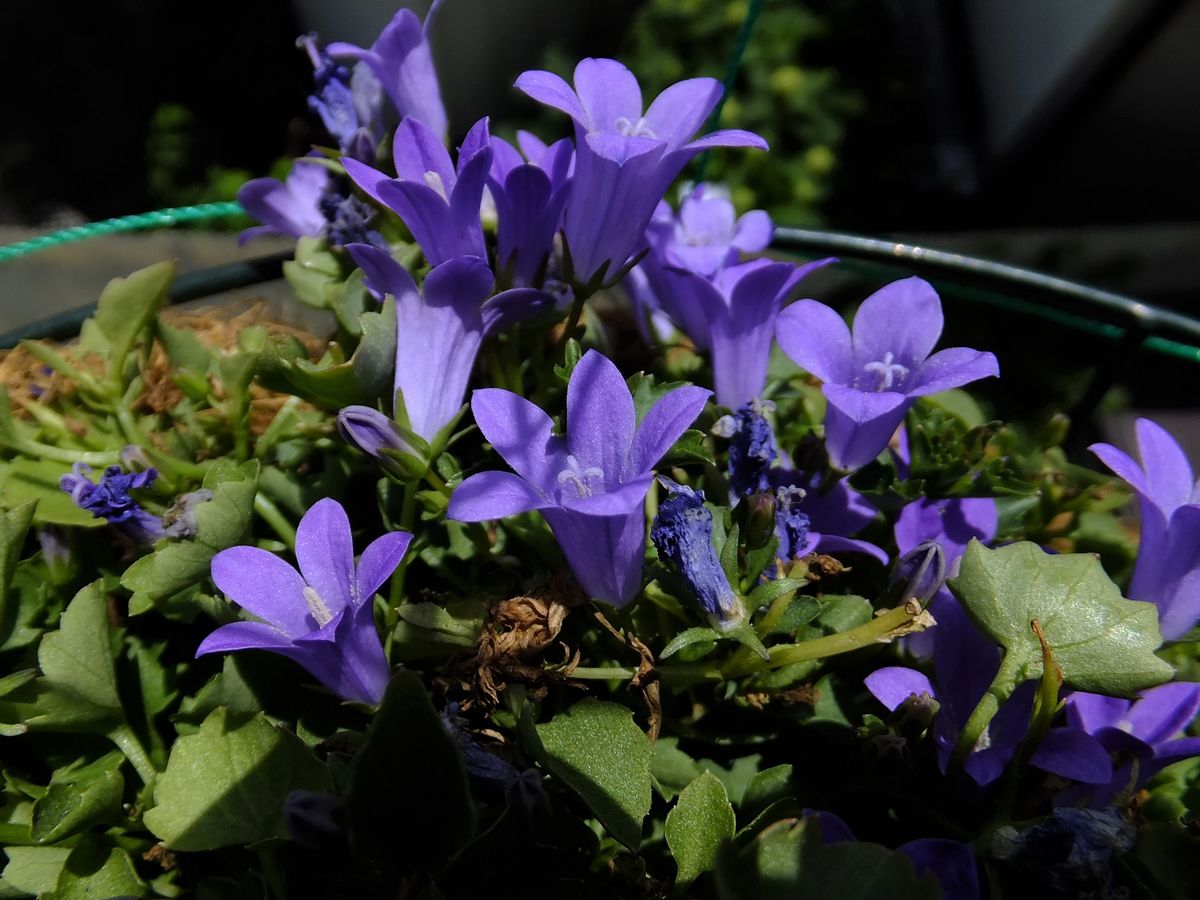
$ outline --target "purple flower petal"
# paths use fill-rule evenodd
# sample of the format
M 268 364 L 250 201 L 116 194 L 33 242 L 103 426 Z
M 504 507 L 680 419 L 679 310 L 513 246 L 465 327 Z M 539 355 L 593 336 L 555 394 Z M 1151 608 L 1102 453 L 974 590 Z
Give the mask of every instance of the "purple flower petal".
M 248 649 L 264 649 L 279 652 L 289 651 L 292 647 L 292 639 L 273 626 L 263 622 L 238 621 L 221 626 L 208 635 L 201 643 L 195 652 L 197 657 L 205 654 L 230 652 Z
M 719 100 L 723 91 L 722 85 L 714 78 L 692 78 L 669 86 L 657 96 L 646 111 L 645 122 L 653 137 L 668 144 L 668 152 L 682 148 L 704 124 Z
M 1067 699 L 1066 704 L 1067 721 L 1071 726 L 1092 734 L 1103 728 L 1113 726 L 1125 717 L 1132 705 L 1130 701 L 1081 691 L 1073 691 Z
M 615 489 L 578 498 L 565 497 L 560 505 L 574 512 L 594 516 L 625 516 L 639 509 L 644 509 L 644 501 L 652 480 L 652 475 L 646 474 L 632 479 Z
M 577 364 L 571 376 L 567 392 L 567 441 L 570 452 L 583 466 L 600 468 L 606 481 L 619 479 L 626 470 L 626 462 L 633 440 L 636 424 L 634 404 L 625 380 L 612 362 L 595 350 L 589 350 Z
M 552 108 L 560 110 L 585 127 L 587 126 L 587 115 L 576 93 L 567 82 L 557 75 L 546 71 L 532 70 L 522 73 L 516 80 L 515 87 L 536 101 Z
M 767 142 L 760 136 L 754 133 L 739 129 L 726 129 L 712 132 L 686 144 L 684 150 L 680 153 L 686 153 L 689 157 L 702 150 L 717 147 L 748 147 L 765 151 L 769 149 Z
M 457 178 L 450 156 L 441 138 L 424 122 L 410 117 L 403 120 L 397 128 L 393 140 L 393 155 L 398 179 L 431 186 L 431 175 L 436 176 L 447 197 L 454 188 Z
M 912 402 L 905 394 L 894 392 L 870 393 L 832 383 L 825 383 L 823 390 L 828 402 L 826 418 L 826 442 L 831 464 L 840 469 L 851 470 L 859 468 L 870 462 L 885 449 L 896 429 L 901 423 Z
M 986 377 L 997 377 L 999 373 L 998 361 L 992 353 L 961 347 L 942 350 L 930 357 L 918 366 L 911 381 L 907 385 L 906 392 L 911 396 L 922 396 L 958 387 Z
M 590 131 L 603 131 L 630 134 L 630 128 L 636 125 L 642 114 L 642 100 L 640 88 L 635 77 L 626 66 L 613 59 L 585 58 L 578 63 L 574 71 L 574 85 L 585 114 L 586 127 Z M 623 120 L 625 124 L 624 131 L 618 123 Z
M 1092 736 L 1083 731 L 1072 728 L 1054 728 L 1048 732 L 1030 759 L 1031 764 L 1041 769 L 1075 781 L 1091 784 L 1107 784 L 1112 776 L 1112 762 L 1108 750 Z
M 712 359 L 717 402 L 733 409 L 761 396 L 765 385 L 771 344 L 775 329 L 776 316 L 783 302 L 785 290 L 794 268 L 786 263 L 757 264 L 762 260 L 724 270 L 721 275 L 735 280 L 730 293 L 728 303 L 718 310 L 710 310 Z
M 923 498 L 905 506 L 898 516 L 894 531 L 896 542 L 902 555 L 925 541 L 934 541 L 941 545 L 946 554 L 947 563 L 952 572 L 954 562 L 959 559 L 972 539 L 988 543 L 994 538 L 998 523 L 998 513 L 995 501 L 990 498 L 966 498 L 946 500 L 934 500 Z
M 402 531 L 393 531 L 384 534 L 370 543 L 363 552 L 358 562 L 356 573 L 358 603 L 370 603 L 374 595 L 389 578 L 400 563 L 412 539 L 412 534 Z
M 561 508 L 551 507 L 542 510 L 581 587 L 590 596 L 618 607 L 623 606 L 633 599 L 640 587 L 646 538 L 645 513 L 640 509 L 626 516 L 592 516 Z
M 349 244 L 346 248 L 354 262 L 363 270 L 367 287 L 381 295 L 391 295 L 399 300 L 410 297 L 419 297 L 419 291 L 409 272 L 387 253 L 368 244 Z
M 1149 489 L 1144 472 L 1139 464 L 1129 455 L 1112 445 L 1104 443 L 1094 443 L 1088 448 L 1115 474 L 1130 485 L 1137 492 L 1148 497 Z
M 937 694 L 927 676 L 916 670 L 904 667 L 884 667 L 873 672 L 864 679 L 864 684 L 874 697 L 882 703 L 888 710 L 893 711 L 901 705 L 909 696 L 927 694 L 936 698 Z
M 663 395 L 646 414 L 637 429 L 629 457 L 625 477 L 634 473 L 647 472 L 656 465 L 701 413 L 712 392 L 706 389 L 690 385 L 675 389 Z
M 368 165 L 350 157 L 342 157 L 341 161 L 348 175 L 355 185 L 380 205 L 386 205 L 379 193 L 380 185 L 391 180 L 388 175 Z
M 1146 477 L 1146 492 L 1156 505 L 1167 514 L 1188 503 L 1195 502 L 1196 485 L 1192 469 L 1183 450 L 1168 432 L 1152 420 L 1142 418 L 1137 420 L 1135 427 L 1140 457 Z
M 1200 708 L 1200 684 L 1189 682 L 1177 682 L 1163 685 L 1145 691 L 1140 699 L 1134 703 L 1122 721 L 1127 722 L 1129 731 L 1149 745 L 1162 744 L 1178 734 L 1192 722 Z
M 930 284 L 916 276 L 885 285 L 865 300 L 856 312 L 853 328 L 856 369 L 861 370 L 866 364 L 883 359 L 890 352 L 897 362 L 912 371 L 929 355 L 941 334 L 943 327 L 943 317 L 939 298 Z
M 448 518 L 458 521 L 473 522 L 502 518 L 524 512 L 550 507 L 554 504 L 522 478 L 514 474 L 500 471 L 487 471 L 470 476 L 454 490 L 447 513 Z
M 783 309 L 777 320 L 776 333 L 781 348 L 796 364 L 822 381 L 828 383 L 848 385 L 853 383 L 855 377 L 854 358 L 850 329 L 838 313 L 826 305 L 813 300 L 801 300 Z
M 289 639 L 305 633 L 313 628 L 304 596 L 305 582 L 297 570 L 276 556 L 264 550 L 249 546 L 237 546 L 220 551 L 212 558 L 211 573 L 214 583 L 225 595 L 259 618 L 278 627 Z
M 553 491 L 556 477 L 565 462 L 565 442 L 562 438 L 553 436 L 553 421 L 536 405 L 513 393 L 500 389 L 490 388 L 473 391 L 471 407 L 476 422 L 484 436 L 500 455 L 522 478 L 548 492 Z
M 924 838 L 908 842 L 895 849 L 904 854 L 912 861 L 916 875 L 921 878 L 926 872 L 932 872 L 940 885 L 942 900 L 979 900 L 980 890 L 977 867 L 973 851 L 969 845 L 954 840 L 935 838 Z
M 886 566 L 889 561 L 889 556 L 887 552 L 878 546 L 864 540 L 836 535 L 810 532 L 808 545 L 801 549 L 797 555 L 802 556 L 810 552 L 819 552 L 833 555 L 849 552 L 861 553 L 870 556 Z
M 732 245 L 743 252 L 752 253 L 764 250 L 768 247 L 773 237 L 773 224 L 769 214 L 762 210 L 751 210 L 741 216 L 737 221 Z
M 353 546 L 349 520 L 342 506 L 331 498 L 324 498 L 309 508 L 298 525 L 296 539 L 296 554 L 300 570 L 309 587 L 314 588 L 332 615 L 356 603 L 351 587 L 354 582 Z
M 554 297 L 547 292 L 530 288 L 514 288 L 494 295 L 483 303 L 480 310 L 480 315 L 484 337 L 499 333 L 528 318 L 554 306 L 556 302 Z

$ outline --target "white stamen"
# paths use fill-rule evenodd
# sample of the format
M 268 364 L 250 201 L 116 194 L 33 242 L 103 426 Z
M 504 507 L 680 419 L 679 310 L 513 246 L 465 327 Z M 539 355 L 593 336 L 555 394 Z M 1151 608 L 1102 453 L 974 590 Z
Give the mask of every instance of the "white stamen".
M 601 479 L 605 476 L 602 469 L 594 466 L 583 468 L 573 455 L 567 455 L 568 467 L 558 473 L 557 478 L 559 485 L 574 484 L 578 497 L 582 498 L 591 496 L 592 492 L 587 482 L 595 477 Z
M 878 376 L 880 382 L 878 390 L 883 391 L 890 390 L 896 381 L 907 376 L 910 370 L 904 365 L 894 362 L 894 354 L 890 351 L 886 351 L 881 361 L 868 362 L 864 367 L 864 371 Z
M 309 611 L 319 628 L 323 627 L 331 621 L 333 617 L 329 609 L 316 590 L 309 586 L 305 586 L 303 592 Z
M 654 131 L 647 125 L 645 117 L 640 117 L 635 120 L 622 116 L 616 119 L 614 123 L 615 130 L 623 136 L 630 137 L 644 137 L 654 139 L 656 138 Z
M 424 183 L 438 194 L 444 201 L 449 202 L 446 189 L 440 174 L 434 171 L 426 171 L 423 176 Z

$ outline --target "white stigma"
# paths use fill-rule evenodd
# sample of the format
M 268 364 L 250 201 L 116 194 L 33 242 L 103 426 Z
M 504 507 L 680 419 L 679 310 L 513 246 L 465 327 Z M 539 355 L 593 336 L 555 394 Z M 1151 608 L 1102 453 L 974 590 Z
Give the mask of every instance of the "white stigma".
M 605 475 L 601 468 L 594 466 L 583 468 L 573 455 L 567 455 L 568 466 L 557 474 L 557 481 L 560 485 L 573 484 L 579 498 L 592 496 L 592 492 L 587 482 L 594 478 L 602 479 Z
M 624 137 L 644 137 L 653 139 L 657 138 L 654 132 L 647 124 L 645 117 L 638 117 L 635 121 L 621 115 L 614 121 L 614 129 Z
M 870 362 L 864 365 L 864 370 L 868 373 L 877 375 L 879 379 L 879 386 L 877 390 L 884 391 L 892 388 L 897 379 L 906 377 L 910 370 L 904 365 L 894 362 L 894 354 L 890 351 L 884 353 L 883 360 Z
M 309 586 L 305 586 L 303 592 L 309 611 L 319 628 L 323 627 L 331 621 L 333 617 L 329 609 L 316 590 Z
M 423 176 L 423 180 L 425 184 L 436 192 L 444 201 L 449 202 L 446 189 L 440 174 L 434 171 L 426 171 Z

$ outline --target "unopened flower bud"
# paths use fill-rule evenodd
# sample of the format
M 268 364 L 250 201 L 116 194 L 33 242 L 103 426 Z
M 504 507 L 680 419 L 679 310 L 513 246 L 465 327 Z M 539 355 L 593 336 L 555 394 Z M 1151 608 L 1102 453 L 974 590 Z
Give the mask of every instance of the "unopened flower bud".
M 889 592 L 898 602 L 917 601 L 923 605 L 927 604 L 942 586 L 946 576 L 946 559 L 944 550 L 937 542 L 927 541 L 916 546 L 897 561 L 891 577 Z
M 734 511 L 734 520 L 739 524 L 745 545 L 748 550 L 755 550 L 766 545 L 775 534 L 776 505 L 774 496 L 769 492 L 761 492 L 747 496 L 740 501 Z
M 374 458 L 388 471 L 401 478 L 409 477 L 409 471 L 393 454 L 415 455 L 413 449 L 404 440 L 392 420 L 377 410 L 362 405 L 353 405 L 343 409 L 338 413 L 337 424 L 339 432 L 348 443 Z

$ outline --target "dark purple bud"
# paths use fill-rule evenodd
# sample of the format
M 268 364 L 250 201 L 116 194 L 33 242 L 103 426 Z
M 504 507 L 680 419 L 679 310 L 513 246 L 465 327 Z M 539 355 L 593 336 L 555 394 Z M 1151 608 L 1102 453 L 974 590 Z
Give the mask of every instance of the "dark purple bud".
M 284 802 L 283 815 L 285 827 L 290 838 L 298 844 L 314 851 L 322 851 L 345 842 L 344 813 L 341 798 L 328 793 L 297 789 L 288 794 Z
M 715 435 L 729 439 L 728 466 L 731 492 L 737 497 L 767 490 L 769 486 L 769 470 L 777 455 L 772 427 L 763 415 L 774 406 L 753 401 L 742 406 L 734 413 L 719 420 L 712 429 Z
M 746 548 L 751 551 L 765 546 L 775 534 L 776 526 L 776 504 L 774 495 L 770 492 L 754 493 L 741 500 L 735 510 L 734 515 L 741 528 L 741 532 Z
M 70 473 L 62 476 L 59 483 L 62 490 L 70 495 L 76 505 L 113 525 L 139 543 L 152 543 L 163 536 L 162 522 L 157 517 L 148 512 L 130 495 L 129 491 L 149 487 L 158 477 L 157 469 L 151 468 L 135 473 L 123 473 L 120 466 L 114 465 L 106 468 L 98 484 L 90 479 L 91 467 L 77 462 Z
M 704 494 L 664 478 L 659 479 L 671 491 L 670 496 L 661 503 L 651 529 L 651 538 L 661 558 L 670 562 L 681 574 L 692 590 L 701 609 L 717 630 L 728 631 L 740 626 L 746 617 L 742 602 L 734 592 L 722 567 L 712 544 L 713 521 L 711 512 L 704 506 Z
M 809 541 L 810 517 L 799 508 L 807 493 L 804 489 L 794 485 L 777 487 L 774 493 L 775 525 L 780 544 L 777 555 L 784 560 L 796 559 Z
M 380 233 L 370 227 L 376 216 L 375 210 L 363 201 L 349 194 L 347 185 L 337 185 L 332 189 L 322 194 L 318 202 L 319 210 L 327 221 L 326 236 L 331 246 L 338 247 L 361 243 L 370 245 L 385 252 L 391 251 Z
M 916 546 L 898 560 L 892 573 L 889 590 L 900 603 L 915 600 L 925 606 L 944 584 L 946 574 L 946 562 L 945 553 L 939 543 L 927 541 Z

